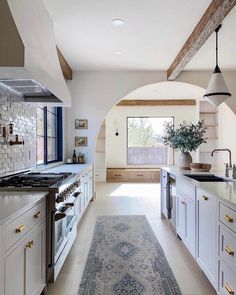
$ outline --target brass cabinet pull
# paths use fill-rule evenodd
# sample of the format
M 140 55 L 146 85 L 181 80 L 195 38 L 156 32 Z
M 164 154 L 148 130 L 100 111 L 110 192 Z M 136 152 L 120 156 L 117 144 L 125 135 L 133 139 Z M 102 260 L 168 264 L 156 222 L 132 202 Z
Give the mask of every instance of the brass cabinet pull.
M 225 289 L 226 289 L 228 293 L 233 295 L 234 293 L 234 292 L 227 283 L 226 285 L 225 283 Z
M 142 174 L 137 174 L 137 176 L 145 176 Z
M 35 214 L 34 213 L 34 218 L 36 218 L 36 219 L 40 217 L 41 213 L 40 211 L 38 212 Z
M 206 196 L 202 196 L 202 197 L 206 202 L 208 199 L 208 197 Z
M 17 227 L 15 231 L 17 232 L 15 233 L 19 233 L 23 231 L 25 227 L 25 225 L 24 224 L 20 225 L 18 228 Z
M 120 174 L 114 174 L 114 176 L 116 176 L 120 177 L 122 175 Z
M 27 248 L 31 249 L 34 244 L 34 243 L 33 239 L 32 241 L 28 242 L 26 246 L 26 248 Z
M 234 252 L 228 245 L 227 247 L 226 245 L 225 250 L 229 255 L 234 256 Z
M 228 222 L 233 223 L 233 218 L 230 216 L 226 214 L 224 217 L 224 219 Z

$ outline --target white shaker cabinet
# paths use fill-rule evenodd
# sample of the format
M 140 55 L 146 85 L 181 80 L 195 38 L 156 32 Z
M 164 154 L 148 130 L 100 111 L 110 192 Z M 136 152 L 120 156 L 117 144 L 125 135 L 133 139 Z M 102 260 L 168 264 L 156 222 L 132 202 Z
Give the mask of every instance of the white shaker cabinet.
M 197 261 L 208 278 L 211 282 L 214 287 L 217 288 L 217 225 L 217 202 L 215 197 L 206 192 L 201 189 L 197 188 Z
M 45 263 L 46 263 L 45 256 L 45 247 L 46 243 L 45 238 L 46 237 L 45 233 L 46 227 L 45 222 L 39 226 L 33 229 L 26 238 L 24 238 L 21 244 L 15 249 L 6 257 L 4 262 L 5 276 L 5 291 L 4 295 L 39 295 L 44 287 L 45 285 L 45 274 L 46 270 Z
M 179 235 L 186 246 L 193 256 L 194 258 L 196 255 L 196 217 L 195 210 L 196 204 L 195 187 L 183 178 L 177 178 L 176 184 L 177 196 L 177 208 L 176 212 L 177 218 L 176 230 L 178 235 Z
M 0 226 L 1 240 L 1 250 L 0 261 L 1 275 L 0 294 L 3 295 L 40 295 L 46 284 L 46 207 L 45 196 L 43 199 L 31 208 L 27 207 L 25 211 L 21 209 L 21 213 L 14 215 Z M 19 198 L 23 198 L 23 196 L 19 196 Z
M 191 200 L 190 198 L 177 195 L 177 228 L 176 226 L 177 233 L 183 241 L 186 246 L 194 257 L 195 257 L 195 240 L 196 242 L 195 235 L 196 231 L 195 230 L 195 204 L 194 200 Z

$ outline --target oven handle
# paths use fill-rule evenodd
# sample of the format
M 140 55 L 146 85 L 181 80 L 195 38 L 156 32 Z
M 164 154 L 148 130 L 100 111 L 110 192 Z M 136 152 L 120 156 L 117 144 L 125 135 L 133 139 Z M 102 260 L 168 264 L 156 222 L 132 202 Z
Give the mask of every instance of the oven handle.
M 76 205 L 73 203 L 65 203 L 65 207 L 64 205 L 65 210 L 63 212 L 57 211 L 55 214 L 55 221 L 58 221 L 66 217 L 67 213 Z

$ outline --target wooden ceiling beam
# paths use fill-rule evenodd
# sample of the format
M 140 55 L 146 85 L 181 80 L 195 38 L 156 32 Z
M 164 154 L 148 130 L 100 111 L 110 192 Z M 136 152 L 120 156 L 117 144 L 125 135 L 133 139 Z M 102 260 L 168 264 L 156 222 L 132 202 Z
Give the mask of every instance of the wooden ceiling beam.
M 64 57 L 58 47 L 57 46 L 57 51 L 59 60 L 63 74 L 64 78 L 67 80 L 72 80 L 72 70 Z
M 173 80 L 177 77 L 187 64 L 198 51 L 201 47 L 215 30 L 222 21 L 228 14 L 236 4 L 236 0 L 213 0 L 196 26 L 171 65 L 167 71 L 167 76 L 168 80 Z
M 115 106 L 192 106 L 196 105 L 196 100 L 194 99 L 152 99 L 138 100 L 132 99 L 128 99 L 130 100 L 122 100 Z

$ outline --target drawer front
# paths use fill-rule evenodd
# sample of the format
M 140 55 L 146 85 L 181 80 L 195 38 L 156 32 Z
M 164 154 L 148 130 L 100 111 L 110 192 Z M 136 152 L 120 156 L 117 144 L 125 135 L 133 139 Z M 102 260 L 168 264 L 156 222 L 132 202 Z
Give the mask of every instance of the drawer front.
M 117 180 L 115 181 L 122 180 L 127 180 L 129 175 L 128 176 L 128 172 L 126 171 L 107 171 L 107 179 L 112 180 Z
M 46 217 L 46 203 L 47 202 L 43 201 L 37 205 L 32 208 L 28 211 L 11 222 L 5 226 L 4 230 L 5 240 L 5 251 L 9 249 L 9 248 L 19 240 L 32 228 L 37 224 L 41 223 Z
M 152 181 L 152 172 L 146 171 L 130 171 L 129 174 L 129 178 L 132 182 L 134 180 L 137 181 Z
M 236 294 L 236 275 L 221 259 L 220 263 L 220 267 L 219 284 L 219 288 L 220 294 L 225 295 L 231 295 Z
M 190 181 L 185 179 L 184 177 L 180 176 L 181 177 L 177 177 L 176 182 L 176 190 L 178 194 L 183 195 L 191 199 L 195 200 L 195 187 L 196 186 L 192 185 Z
M 224 225 L 220 225 L 220 244 L 219 242 L 220 247 L 219 252 L 220 256 L 235 273 L 236 271 L 236 236 L 234 236 L 231 234 L 229 229 L 225 229 L 225 227 Z
M 236 211 L 235 211 L 221 203 L 220 204 L 220 221 L 223 223 L 228 227 L 235 232 L 236 232 Z

